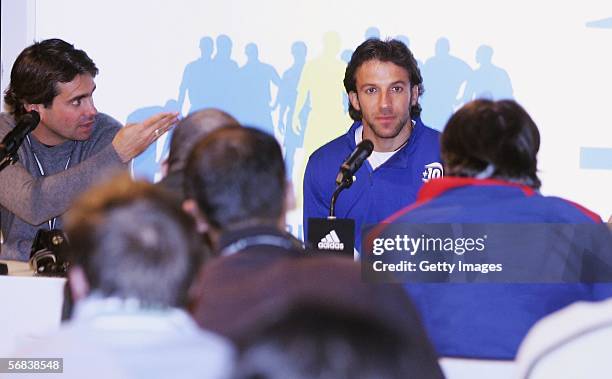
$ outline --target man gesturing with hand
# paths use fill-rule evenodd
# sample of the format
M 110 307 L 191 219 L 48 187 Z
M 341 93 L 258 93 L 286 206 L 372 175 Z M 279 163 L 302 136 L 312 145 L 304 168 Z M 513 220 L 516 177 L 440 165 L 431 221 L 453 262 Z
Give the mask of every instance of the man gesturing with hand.
M 22 116 L 32 111 L 37 111 L 41 118 L 38 126 L 27 136 L 18 151 L 18 162 L 0 171 L 0 221 L 4 243 L 1 250 L 0 259 L 28 260 L 33 239 L 38 229 L 61 229 L 60 216 L 66 211 L 73 198 L 112 169 L 127 169 L 127 163 L 173 126 L 177 117 L 177 113 L 161 113 L 137 124 L 129 124 L 122 128 L 120 123 L 109 116 L 98 112 L 94 105 L 93 94 L 96 88 L 94 79 L 99 70 L 85 52 L 60 39 L 50 39 L 35 43 L 23 50 L 16 60 L 11 71 L 11 79 L 4 98 L 8 113 L 0 113 L 0 139 L 5 136 Z

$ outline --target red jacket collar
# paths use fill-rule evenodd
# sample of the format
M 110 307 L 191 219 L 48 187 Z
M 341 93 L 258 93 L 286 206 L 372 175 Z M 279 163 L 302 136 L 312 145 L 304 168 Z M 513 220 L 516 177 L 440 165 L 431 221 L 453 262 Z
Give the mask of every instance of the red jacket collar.
M 448 191 L 457 188 L 471 186 L 500 186 L 513 187 L 521 189 L 527 197 L 535 194 L 535 190 L 529 186 L 496 179 L 482 179 L 458 177 L 445 177 L 438 179 L 433 179 L 422 186 L 417 196 L 417 203 L 428 201 L 439 196 Z

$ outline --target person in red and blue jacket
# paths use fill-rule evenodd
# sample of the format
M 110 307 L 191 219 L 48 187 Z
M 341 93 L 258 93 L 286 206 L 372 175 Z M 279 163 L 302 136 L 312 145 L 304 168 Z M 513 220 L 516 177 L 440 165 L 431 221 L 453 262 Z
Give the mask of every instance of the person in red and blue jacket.
M 416 223 L 420 224 L 439 223 L 559 223 L 564 224 L 603 223 L 598 215 L 575 203 L 558 197 L 543 196 L 539 191 L 541 183 L 537 175 L 537 154 L 541 140 L 537 127 L 525 110 L 514 101 L 477 100 L 464 106 L 451 117 L 441 137 L 442 158 L 445 165 L 445 177 L 428 182 L 420 190 L 416 202 L 392 215 L 383 223 Z M 404 286 L 419 308 L 431 338 L 440 356 L 498 359 L 514 359 L 518 346 L 531 326 L 542 317 L 578 300 L 595 300 L 612 295 L 611 286 L 605 284 L 563 283 L 410 283 Z

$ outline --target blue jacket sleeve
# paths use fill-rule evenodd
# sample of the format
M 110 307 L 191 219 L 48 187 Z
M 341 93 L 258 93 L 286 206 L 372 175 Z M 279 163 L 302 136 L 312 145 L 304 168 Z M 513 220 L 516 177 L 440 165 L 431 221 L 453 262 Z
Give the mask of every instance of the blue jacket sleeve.
M 319 175 L 322 171 L 318 169 L 316 162 L 312 159 L 309 159 L 306 168 L 303 186 L 303 217 L 304 237 L 307 241 L 308 231 L 308 218 L 323 218 L 328 216 L 329 210 L 329 199 L 325 199 L 324 192 L 325 192 L 322 187 L 320 178 L 317 178 L 317 172 Z

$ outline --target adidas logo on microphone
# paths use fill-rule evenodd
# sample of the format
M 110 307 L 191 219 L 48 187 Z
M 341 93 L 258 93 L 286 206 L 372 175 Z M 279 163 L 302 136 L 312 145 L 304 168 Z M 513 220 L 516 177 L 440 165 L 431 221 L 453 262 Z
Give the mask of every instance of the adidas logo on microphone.
M 321 239 L 317 246 L 321 250 L 340 250 L 338 251 L 344 250 L 344 243 L 341 242 L 335 230 L 331 230 L 325 237 Z

